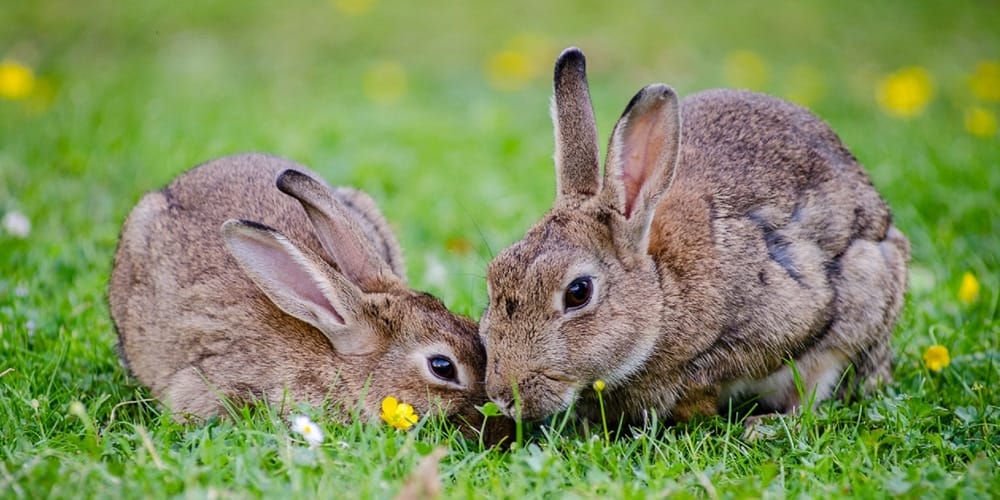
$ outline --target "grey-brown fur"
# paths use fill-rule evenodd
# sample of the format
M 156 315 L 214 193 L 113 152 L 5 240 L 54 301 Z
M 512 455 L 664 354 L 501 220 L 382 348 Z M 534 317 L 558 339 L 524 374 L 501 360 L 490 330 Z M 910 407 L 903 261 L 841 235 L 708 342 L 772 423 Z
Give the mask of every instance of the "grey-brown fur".
M 517 385 L 524 417 L 539 418 L 577 402 L 577 410 L 586 417 L 599 415 L 591 384 L 600 378 L 609 384 L 603 398 L 611 417 L 637 422 L 650 410 L 678 420 L 694 414 L 725 411 L 731 400 L 755 399 L 761 410 L 787 412 L 801 404 L 787 364 L 790 359 L 819 400 L 891 379 L 889 338 L 905 292 L 909 244 L 892 224 L 890 211 L 857 161 L 827 125 L 803 108 L 766 95 L 734 90 L 711 90 L 689 96 L 679 103 L 670 88 L 655 84 L 638 93 L 613 132 L 602 184 L 592 196 L 567 196 L 560 192 L 551 211 L 520 240 L 497 256 L 488 269 L 490 302 L 479 327 L 487 347 L 487 393 L 503 408 L 514 414 L 513 385 Z M 563 291 L 575 276 L 593 276 L 594 296 L 579 310 L 560 309 Z M 557 146 L 557 150 L 589 152 L 597 148 Z M 575 91 L 562 85 L 557 71 L 555 93 Z M 597 159 L 590 156 L 562 163 L 586 164 Z M 583 58 L 571 48 L 561 58 Z M 558 176 L 578 175 L 558 168 Z M 569 131 L 556 137 L 579 136 Z
M 179 416 L 207 417 L 224 412 L 223 398 L 237 403 L 260 398 L 283 410 L 298 402 L 341 408 L 341 418 L 360 406 L 364 418 L 378 419 L 380 401 L 388 395 L 413 405 L 421 416 L 442 409 L 457 419 L 480 420 L 474 406 L 486 401 L 482 383 L 485 355 L 472 321 L 449 312 L 439 300 L 406 287 L 402 256 L 396 239 L 371 197 L 349 188 L 330 189 L 302 166 L 280 158 L 256 153 L 226 157 L 201 165 L 177 177 L 168 187 L 145 195 L 124 223 L 109 286 L 110 309 L 120 337 L 120 351 L 132 373 Z M 306 296 L 332 304 L 333 311 L 286 296 L 281 280 L 297 276 L 301 269 L 313 269 L 325 288 L 303 287 Z M 436 380 L 424 358 L 433 354 L 446 354 L 456 365 L 460 379 L 454 383 Z M 264 273 L 258 282 L 254 262 L 285 254 L 298 256 L 301 266 L 285 266 L 290 275 Z M 287 181 L 281 188 L 297 196 L 286 195 L 276 187 L 276 178 Z M 310 280 L 287 281 L 293 289 Z M 324 231 L 339 238 L 323 240 Z
M 554 72 L 556 82 L 552 105 L 553 122 L 563 125 L 555 127 L 556 139 L 556 148 L 555 161 L 566 174 L 556 179 L 559 184 L 558 190 L 562 196 L 591 196 L 596 194 L 595 186 L 600 187 L 598 157 L 597 130 L 589 95 L 585 80 L 586 68 L 585 60 L 581 53 L 578 58 L 573 54 L 558 60 Z

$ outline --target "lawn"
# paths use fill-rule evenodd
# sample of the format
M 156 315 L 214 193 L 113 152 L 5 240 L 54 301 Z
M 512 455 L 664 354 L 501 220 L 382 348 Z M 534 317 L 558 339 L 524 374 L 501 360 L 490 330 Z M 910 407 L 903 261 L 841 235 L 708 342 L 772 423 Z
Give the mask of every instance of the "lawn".
M 0 339 L 0 498 L 126 497 L 391 497 L 437 447 L 447 450 L 437 471 L 446 497 L 755 497 L 816 496 L 991 497 L 1000 491 L 1000 138 L 1000 5 L 987 1 L 705 2 L 419 2 L 356 0 L 265 2 L 3 0 L 0 4 Z M 340 425 L 307 408 L 327 438 L 313 449 L 268 407 L 247 408 L 235 417 L 198 426 L 176 424 L 119 365 L 105 295 L 119 225 L 140 196 L 201 161 L 244 150 L 268 151 L 305 163 L 334 183 L 358 187 L 372 193 L 401 237 L 412 285 L 436 294 L 453 310 L 477 318 L 485 304 L 485 267 L 492 254 L 518 239 L 553 199 L 552 134 L 548 111 L 552 61 L 569 44 L 587 52 L 595 108 L 603 138 L 635 90 L 656 80 L 672 84 L 682 96 L 707 87 L 750 87 L 801 102 L 831 123 L 869 172 L 913 246 L 910 291 L 895 336 L 895 381 L 881 392 L 851 404 L 835 403 L 769 424 L 758 441 L 743 440 L 741 424 L 706 417 L 671 428 L 651 427 L 631 438 L 607 441 L 599 430 L 575 425 L 570 415 L 533 430 L 509 451 L 487 450 L 429 418 L 408 433 L 373 424 Z M 933 372 L 922 358 L 932 344 L 947 348 L 951 364 Z

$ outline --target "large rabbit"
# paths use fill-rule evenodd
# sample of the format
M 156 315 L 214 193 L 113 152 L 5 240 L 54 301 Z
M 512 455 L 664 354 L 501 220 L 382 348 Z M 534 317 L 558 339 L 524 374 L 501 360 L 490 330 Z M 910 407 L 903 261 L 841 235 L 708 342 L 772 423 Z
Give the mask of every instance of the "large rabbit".
M 407 288 L 401 252 L 395 237 L 373 201 L 363 193 L 345 188 L 330 189 L 297 164 L 270 155 L 250 154 L 223 158 L 192 169 L 161 190 L 147 194 L 132 211 L 123 227 L 110 282 L 109 303 L 120 338 L 120 352 L 131 372 L 178 415 L 211 416 L 224 411 L 224 399 L 237 403 L 259 398 L 286 410 L 297 401 L 340 408 L 342 418 L 361 405 L 363 417 L 377 420 L 382 399 L 389 396 L 413 405 L 419 414 L 443 412 L 474 423 L 482 419 L 474 406 L 486 401 L 483 385 L 485 354 L 472 321 L 449 312 L 437 298 Z
M 794 379 L 799 376 L 807 397 L 814 401 L 872 386 L 891 377 L 890 333 L 904 298 L 909 250 L 907 239 L 892 225 L 890 212 L 860 165 L 827 125 L 803 108 L 766 95 L 734 90 L 710 90 L 679 101 L 671 87 L 656 83 L 641 90 L 629 103 L 613 131 L 602 178 L 599 168 L 597 136 L 581 51 L 571 47 L 558 58 L 554 74 L 557 194 L 553 208 L 519 241 L 499 254 L 488 268 L 489 303 L 479 326 L 487 351 L 487 394 L 508 414 L 537 419 L 572 405 L 587 418 L 598 415 L 594 381 L 606 382 L 602 397 L 611 418 L 637 424 L 654 409 L 659 416 L 681 421 L 696 413 L 728 412 L 730 404 L 755 401 L 756 413 L 787 412 L 804 403 Z

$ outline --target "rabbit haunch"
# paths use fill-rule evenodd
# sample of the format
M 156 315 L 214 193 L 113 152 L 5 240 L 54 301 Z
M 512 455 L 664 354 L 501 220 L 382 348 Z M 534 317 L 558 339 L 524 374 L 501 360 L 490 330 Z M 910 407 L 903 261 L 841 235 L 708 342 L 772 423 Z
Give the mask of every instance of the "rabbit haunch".
M 169 186 L 144 196 L 124 223 L 109 286 L 109 304 L 119 335 L 121 353 L 132 373 L 179 416 L 207 417 L 224 412 L 224 399 L 236 403 L 259 398 L 286 412 L 299 401 L 338 409 L 344 418 L 360 405 L 364 418 L 378 419 L 380 401 L 390 395 L 413 405 L 421 415 L 442 410 L 456 419 L 474 423 L 482 418 L 474 406 L 486 401 L 482 380 L 485 354 L 472 321 L 449 312 L 439 300 L 406 287 L 402 257 L 396 238 L 372 199 L 357 190 L 329 187 L 301 166 L 274 156 L 247 154 L 227 157 L 203 164 L 177 177 Z
M 759 411 L 787 412 L 802 404 L 792 376 L 793 366 L 816 401 L 865 389 L 891 378 L 890 333 L 903 301 L 909 248 L 906 238 L 892 225 L 890 211 L 855 158 L 826 124 L 801 107 L 764 95 L 739 90 L 709 90 L 678 100 L 672 89 L 661 84 L 648 86 L 632 99 L 612 133 L 603 177 L 599 169 L 596 144 L 572 144 L 597 139 L 581 52 L 569 48 L 556 63 L 554 111 L 558 194 L 552 209 L 519 241 L 495 257 L 488 270 L 489 303 L 479 327 L 487 349 L 487 393 L 506 412 L 537 419 L 575 404 L 578 412 L 594 418 L 599 408 L 591 385 L 596 379 L 608 382 L 602 396 L 609 414 L 636 423 L 651 410 L 674 419 L 727 410 L 728 405 L 752 399 Z

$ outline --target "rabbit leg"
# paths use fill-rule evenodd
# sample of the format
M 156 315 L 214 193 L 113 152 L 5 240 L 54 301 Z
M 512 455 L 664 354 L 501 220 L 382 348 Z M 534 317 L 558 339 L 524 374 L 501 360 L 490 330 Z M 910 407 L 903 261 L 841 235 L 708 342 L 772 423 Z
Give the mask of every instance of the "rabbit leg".
M 209 418 L 213 416 L 224 414 L 225 408 L 223 401 L 227 399 L 229 395 L 221 389 L 209 383 L 202 372 L 194 366 L 190 366 L 174 374 L 162 395 L 158 395 L 171 409 L 177 419 L 186 420 L 193 416 L 201 418 Z
M 718 404 L 719 411 L 723 412 L 729 405 L 744 406 L 741 402 L 752 401 L 755 405 L 751 413 L 758 414 L 792 413 L 805 401 L 810 401 L 814 404 L 830 397 L 836 388 L 848 363 L 848 355 L 837 349 L 820 350 L 810 351 L 763 378 L 754 380 L 741 379 L 727 384 L 723 387 Z
M 697 415 L 713 415 L 717 413 L 719 396 L 719 387 L 710 385 L 691 388 L 687 389 L 671 412 L 671 419 L 677 422 L 683 422 L 688 420 Z
M 747 416 L 743 421 L 744 428 L 743 439 L 749 441 L 758 440 L 766 434 L 762 431 L 763 422 L 787 415 L 797 415 L 804 404 L 814 406 L 832 395 L 840 383 L 849 360 L 843 352 L 835 349 L 820 351 L 811 351 L 749 387 L 758 393 L 758 408 L 764 412 Z
M 864 395 L 882 383 L 890 382 L 892 377 L 891 350 L 890 342 L 893 324 L 902 307 L 906 286 L 909 243 L 894 226 L 890 226 L 884 239 L 878 242 L 859 239 L 852 242 L 835 265 L 829 268 L 830 280 L 837 292 L 835 303 L 835 320 L 832 324 L 828 337 L 823 340 L 823 344 L 841 347 L 849 353 L 854 370 L 854 380 L 840 385 L 837 392 L 840 397 L 849 396 L 857 388 Z

